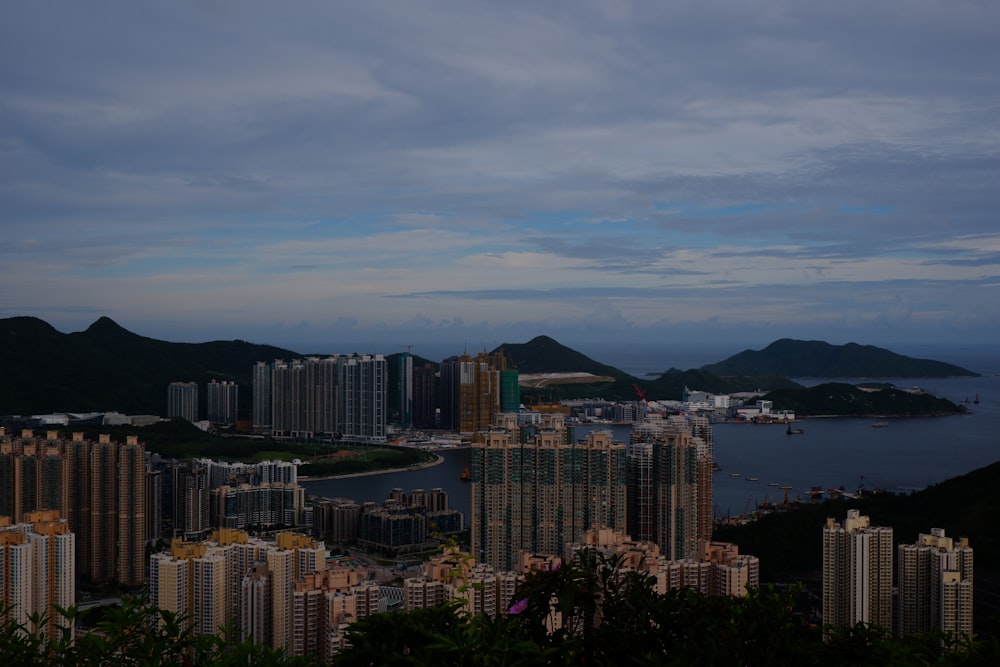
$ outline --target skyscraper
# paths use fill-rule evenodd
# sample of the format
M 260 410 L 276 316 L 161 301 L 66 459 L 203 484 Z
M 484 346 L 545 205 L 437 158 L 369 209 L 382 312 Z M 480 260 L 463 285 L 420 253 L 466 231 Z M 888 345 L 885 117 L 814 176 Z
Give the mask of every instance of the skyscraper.
M 562 415 L 546 415 L 541 428 L 534 433 L 519 430 L 514 413 L 499 416 L 500 427 L 484 434 L 483 441 L 473 444 L 471 478 L 472 494 L 471 540 L 475 555 L 498 570 L 510 570 L 518 566 L 521 551 L 560 555 L 566 543 L 579 541 L 586 530 L 595 526 L 622 530 L 625 524 L 626 504 L 626 453 L 624 443 L 614 441 L 609 431 L 592 431 L 585 440 L 576 441 L 564 424 Z
M 932 528 L 929 534 L 920 534 L 915 544 L 902 544 L 897 547 L 897 588 L 898 592 L 897 635 L 902 635 L 940 630 L 959 636 L 971 636 L 973 616 L 973 551 L 965 537 L 955 540 L 946 536 L 944 529 Z
M 482 351 L 474 358 L 466 354 L 444 360 L 440 367 L 440 387 L 441 427 L 465 433 L 473 433 L 491 428 L 501 410 L 501 372 L 506 371 L 506 360 L 502 353 L 490 354 Z M 508 373 L 507 385 L 507 400 L 510 405 L 515 401 L 514 390 L 510 387 L 511 377 Z
M 206 385 L 206 394 L 207 420 L 213 424 L 222 425 L 231 425 L 236 424 L 238 411 L 238 385 L 234 382 L 213 380 Z
M 168 402 L 167 417 L 184 419 L 191 422 L 197 421 L 199 413 L 198 404 L 198 385 L 194 382 L 171 382 L 168 387 Z
M 628 450 L 628 533 L 634 540 L 655 542 L 668 559 L 696 558 L 699 541 L 708 542 L 711 538 L 711 427 L 704 419 L 675 415 L 666 420 L 653 420 L 638 424 L 633 429 Z
M 26 513 L 24 522 L 12 525 L 7 517 L 0 518 L 0 600 L 8 607 L 6 617 L 21 623 L 29 630 L 41 630 L 48 639 L 54 639 L 64 630 L 73 635 L 73 624 L 58 613 L 57 607 L 68 608 L 75 603 L 76 547 L 75 536 L 69 529 L 68 523 L 53 510 Z M 35 619 L 43 619 L 43 625 L 38 626 Z
M 413 424 L 414 394 L 414 372 L 412 355 L 407 351 L 400 355 L 398 361 L 398 372 L 399 380 L 398 397 L 399 423 L 402 428 L 411 428 Z
M 438 380 L 437 369 L 431 364 L 426 364 L 413 369 L 413 426 L 420 429 L 436 427 L 436 415 L 438 403 Z
M 843 525 L 829 517 L 823 530 L 823 619 L 825 624 L 837 627 L 848 627 L 859 624 L 877 625 L 887 629 L 892 627 L 893 535 L 892 528 L 871 526 L 869 517 L 861 515 L 859 510 L 849 510 Z
M 10 516 L 14 523 L 22 522 L 28 512 L 45 509 L 58 510 L 76 537 L 77 568 L 79 575 L 95 583 L 116 583 L 127 586 L 138 586 L 144 583 L 146 479 L 144 446 L 133 436 L 127 436 L 125 444 L 113 442 L 108 434 L 101 434 L 97 442 L 85 439 L 82 433 L 72 433 L 72 439 L 61 438 L 52 430 L 43 437 L 36 437 L 32 430 L 24 430 L 19 438 L 10 436 L 0 427 L 0 515 Z
M 351 354 L 323 358 L 313 357 L 290 361 L 276 360 L 271 364 L 258 363 L 254 368 L 255 382 L 254 386 L 255 428 L 279 435 L 310 437 L 318 435 L 339 435 L 346 439 L 367 442 L 384 442 L 386 431 L 386 361 L 382 355 L 357 355 Z
M 254 432 L 270 433 L 272 426 L 272 366 L 266 362 L 260 361 L 255 364 L 252 370 L 253 374 L 253 384 L 252 388 L 253 398 L 253 413 L 252 417 Z

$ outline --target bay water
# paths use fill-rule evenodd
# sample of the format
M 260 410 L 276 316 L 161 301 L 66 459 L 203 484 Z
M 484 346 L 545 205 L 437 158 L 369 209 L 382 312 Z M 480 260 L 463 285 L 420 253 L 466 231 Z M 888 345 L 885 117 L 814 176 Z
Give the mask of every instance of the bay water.
M 979 377 L 961 377 L 941 379 L 872 379 L 905 387 L 918 386 L 934 394 L 968 406 L 969 414 L 943 417 L 913 418 L 825 418 L 801 419 L 795 424 L 805 431 L 800 435 L 787 435 L 785 426 L 725 423 L 714 425 L 714 459 L 722 469 L 713 475 L 713 498 L 716 516 L 739 515 L 756 508 L 760 502 L 782 502 L 787 485 L 790 500 L 802 497 L 814 486 L 855 491 L 861 486 L 900 493 L 921 489 L 1000 460 L 1000 348 L 984 347 L 954 350 L 949 354 L 913 351 L 910 355 L 949 361 L 983 374 Z M 423 469 L 347 478 L 302 481 L 309 495 L 381 502 L 392 489 L 442 488 L 449 494 L 451 506 L 465 513 L 468 522 L 471 498 L 468 483 L 461 480 L 462 469 L 470 464 L 469 448 L 438 451 L 445 460 L 440 465 Z M 664 356 L 621 359 L 623 369 L 635 375 L 678 366 Z M 727 353 L 704 351 L 687 352 L 689 359 L 702 362 L 688 367 L 719 361 L 738 349 Z M 615 437 L 628 441 L 629 426 L 614 426 Z M 801 384 L 812 385 L 827 381 L 815 378 L 796 378 Z M 872 428 L 876 420 L 889 423 L 885 428 Z M 604 363 L 617 366 L 614 359 L 599 359 Z

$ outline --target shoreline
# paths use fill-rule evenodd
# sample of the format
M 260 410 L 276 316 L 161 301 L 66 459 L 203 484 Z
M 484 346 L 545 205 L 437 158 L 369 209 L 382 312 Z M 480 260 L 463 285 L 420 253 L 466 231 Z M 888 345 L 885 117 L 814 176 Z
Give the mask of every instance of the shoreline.
M 433 460 L 404 467 L 392 468 L 359 472 L 332 475 L 312 476 L 298 476 L 297 480 L 301 482 L 322 481 L 369 476 L 390 473 L 410 471 L 434 467 L 444 462 L 444 457 L 435 453 Z

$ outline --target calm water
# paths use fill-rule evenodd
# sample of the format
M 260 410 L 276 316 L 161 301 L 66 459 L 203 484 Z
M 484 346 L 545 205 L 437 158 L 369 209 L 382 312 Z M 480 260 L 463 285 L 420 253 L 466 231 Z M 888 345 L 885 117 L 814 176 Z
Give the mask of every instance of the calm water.
M 765 500 L 781 501 L 784 491 L 767 483 L 791 486 L 791 499 L 817 485 L 824 489 L 843 486 L 848 490 L 856 490 L 863 476 L 865 487 L 901 492 L 919 489 L 1000 460 L 1000 381 L 1000 366 L 992 357 L 982 362 L 961 364 L 976 371 L 992 373 L 986 377 L 892 381 L 899 386 L 920 386 L 935 394 L 957 402 L 979 396 L 980 404 L 968 406 L 974 414 L 936 418 L 888 419 L 888 428 L 872 428 L 873 419 L 810 419 L 798 421 L 806 433 L 788 437 L 784 427 L 742 424 L 715 425 L 715 460 L 723 469 L 714 475 L 714 504 L 719 515 L 740 514 Z M 445 463 L 429 469 L 335 480 L 323 480 L 303 483 L 309 494 L 348 497 L 360 502 L 383 500 L 390 489 L 442 488 L 449 493 L 452 506 L 469 516 L 470 496 L 468 484 L 460 480 L 461 469 L 469 463 L 470 449 L 444 451 Z M 616 427 L 616 437 L 628 440 L 628 427 Z M 798 379 L 802 384 L 816 384 L 824 380 Z M 748 475 L 759 481 L 746 481 Z

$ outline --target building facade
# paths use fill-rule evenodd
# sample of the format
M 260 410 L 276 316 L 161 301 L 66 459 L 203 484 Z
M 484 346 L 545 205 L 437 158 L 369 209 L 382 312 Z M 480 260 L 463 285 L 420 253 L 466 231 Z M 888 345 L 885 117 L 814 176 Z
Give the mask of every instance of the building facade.
M 198 421 L 199 411 L 198 385 L 194 382 L 173 382 L 168 385 L 168 402 L 167 417 L 184 419 L 190 422 Z
M 830 517 L 823 529 L 823 619 L 825 624 L 836 627 L 849 627 L 860 624 L 875 625 L 888 629 L 892 629 L 893 547 L 893 533 L 891 528 L 872 526 L 869 517 L 853 509 L 848 511 L 845 521 L 840 524 Z
M 0 600 L 4 603 L 0 608 L 0 619 L 15 620 L 29 631 L 40 632 L 51 640 L 66 632 L 73 637 L 74 625 L 57 611 L 57 607 L 67 609 L 75 604 L 76 582 L 76 540 L 65 519 L 60 518 L 57 510 L 27 512 L 22 523 L 12 524 L 9 517 L 0 517 Z
M 541 428 L 530 432 L 517 427 L 517 415 L 505 413 L 498 418 L 498 428 L 483 434 L 482 441 L 473 444 L 471 474 L 472 500 L 471 541 L 476 557 L 497 570 L 512 570 L 518 565 L 521 552 L 560 555 L 566 543 L 579 541 L 586 530 L 596 526 L 624 530 L 626 517 L 626 448 L 624 443 L 614 441 L 609 431 L 590 432 L 585 440 L 575 441 L 560 414 L 546 415 Z
M 206 419 L 214 425 L 229 426 L 237 424 L 239 396 L 238 385 L 231 381 L 217 381 L 213 380 L 206 385 Z
M 276 360 L 270 364 L 259 362 L 254 367 L 254 429 L 278 436 L 309 438 L 319 436 L 331 436 L 359 442 L 384 442 L 386 435 L 387 405 L 386 389 L 387 385 L 386 360 L 382 355 L 363 355 L 351 354 L 321 358 L 313 357 L 288 361 Z
M 897 588 L 898 594 L 896 628 L 897 636 L 941 630 L 956 637 L 971 637 L 973 618 L 973 551 L 966 538 L 954 539 L 946 536 L 944 529 L 932 528 L 929 534 L 920 534 L 915 544 L 902 544 L 897 547 Z
M 10 516 L 13 523 L 20 523 L 28 513 L 40 510 L 55 510 L 66 519 L 70 530 L 75 534 L 78 575 L 93 583 L 116 583 L 126 586 L 141 586 L 145 579 L 146 513 L 146 480 L 145 449 L 135 436 L 127 436 L 125 443 L 113 442 L 108 434 L 101 434 L 96 442 L 84 438 L 82 433 L 73 433 L 69 440 L 52 431 L 37 436 L 31 429 L 22 431 L 20 437 L 9 435 L 0 427 L 0 516 Z

